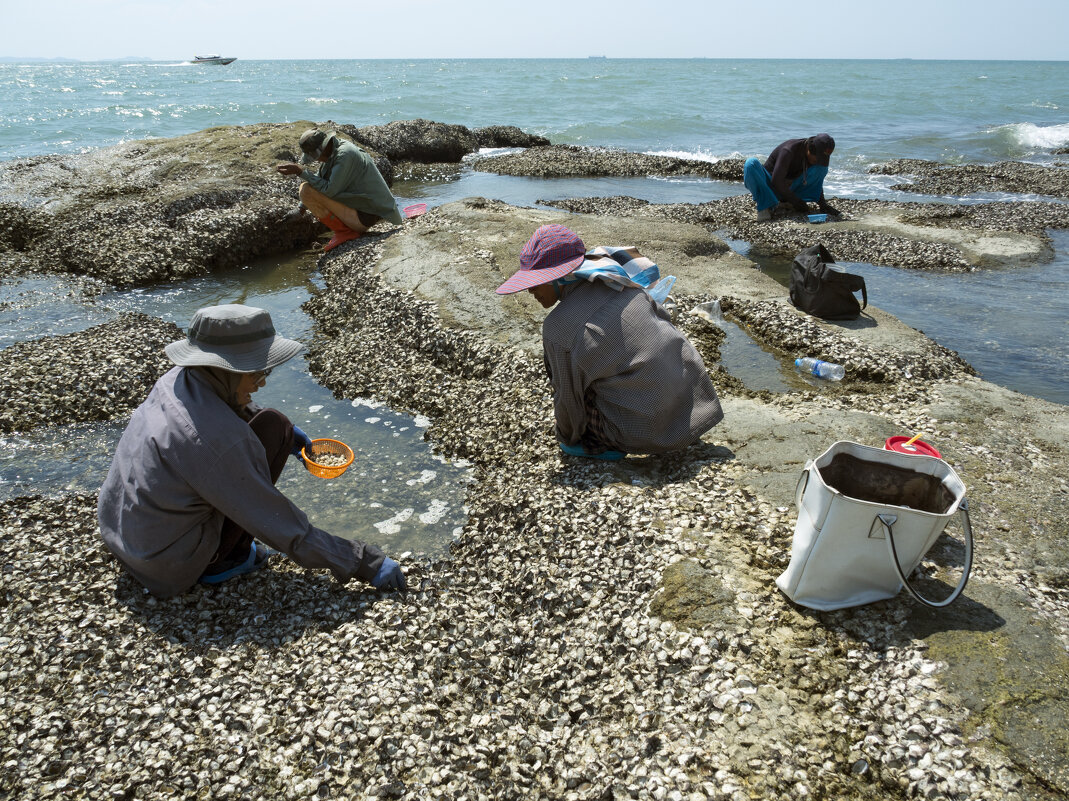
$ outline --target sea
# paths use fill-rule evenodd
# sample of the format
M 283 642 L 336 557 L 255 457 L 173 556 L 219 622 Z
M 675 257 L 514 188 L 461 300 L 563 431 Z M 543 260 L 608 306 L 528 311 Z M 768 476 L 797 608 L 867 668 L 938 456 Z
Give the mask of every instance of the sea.
M 1054 152 L 1069 145 L 1069 62 L 1000 61 L 625 59 L 588 56 L 558 60 L 245 60 L 226 65 L 199 65 L 183 61 L 27 62 L 0 61 L 0 160 L 83 152 L 133 140 L 172 137 L 216 126 L 301 121 L 373 125 L 418 118 L 468 126 L 513 125 L 556 142 L 708 160 L 766 155 L 783 140 L 827 131 L 838 142 L 825 187 L 829 197 L 968 204 L 1004 200 L 1067 202 L 1034 194 L 981 193 L 962 198 L 920 195 L 892 189 L 902 178 L 869 173 L 870 166 L 896 158 L 926 159 L 951 164 L 981 164 L 1017 160 L 1047 165 L 1068 165 L 1069 157 Z M 844 263 L 867 279 L 870 301 L 962 355 L 989 381 L 1060 404 L 1069 404 L 1069 231 L 1051 231 L 1055 257 L 1049 262 L 947 275 L 860 263 Z M 422 520 L 451 535 L 463 524 L 465 467 L 437 462 L 422 439 L 420 422 L 361 401 L 341 404 L 312 383 L 296 359 L 291 378 L 277 377 L 279 394 L 298 399 L 290 414 L 304 426 L 330 430 L 334 425 L 375 427 L 362 445 L 380 464 L 352 471 L 369 486 L 409 488 L 395 498 L 386 489 L 369 495 L 362 529 L 386 547 L 432 549 L 417 531 L 411 545 L 398 530 Z M 22 340 L 96 324 L 121 309 L 149 311 L 184 325 L 198 305 L 240 296 L 270 308 L 291 336 L 310 337 L 310 323 L 297 309 L 314 288 L 314 257 L 306 254 L 282 263 L 249 265 L 242 271 L 68 307 L 51 299 L 64 296 L 47 278 L 0 282 L 0 349 Z M 470 196 L 492 197 L 523 206 L 569 197 L 627 195 L 655 202 L 703 202 L 745 192 L 741 184 L 692 177 L 541 179 L 490 175 L 465 168 L 454 179 L 394 185 L 400 200 L 434 205 Z M 0 441 L 0 496 L 43 487 L 98 486 L 119 427 L 87 434 L 83 456 L 67 458 L 82 432 L 62 432 L 34 440 Z M 761 258 L 759 267 L 784 284 L 790 262 Z M 311 503 L 321 510 L 343 503 L 315 484 Z M 787 367 L 751 346 L 764 374 Z M 79 463 L 80 475 L 54 468 L 57 458 Z M 38 453 L 35 470 L 27 468 L 26 451 Z M 746 254 L 750 243 L 732 240 L 731 246 Z
M 1051 200 L 1037 195 L 982 193 L 965 198 L 924 196 L 892 190 L 899 177 L 869 174 L 869 166 L 900 157 L 960 164 L 1019 160 L 1044 164 L 1069 162 L 1053 152 L 1069 145 L 1069 62 L 1002 61 L 627 59 L 595 57 L 555 60 L 247 60 L 239 58 L 228 66 L 148 61 L 0 63 L 0 160 L 83 151 L 132 140 L 175 136 L 215 126 L 304 120 L 369 125 L 419 118 L 469 126 L 514 125 L 558 143 L 598 146 L 708 160 L 766 154 L 782 140 L 827 130 L 838 142 L 825 188 L 829 197 L 965 203 L 999 200 Z M 932 275 L 888 267 L 850 265 L 866 276 L 872 302 L 965 356 L 988 380 L 1063 404 L 1069 403 L 1069 247 L 1064 232 L 1054 232 L 1055 256 L 1053 262 L 963 275 Z M 545 180 L 485 175 L 467 170 L 456 181 L 397 189 L 432 205 L 476 194 L 526 205 L 563 197 L 629 195 L 657 202 L 700 202 L 743 192 L 741 184 L 686 178 Z M 783 265 L 768 267 L 783 280 Z

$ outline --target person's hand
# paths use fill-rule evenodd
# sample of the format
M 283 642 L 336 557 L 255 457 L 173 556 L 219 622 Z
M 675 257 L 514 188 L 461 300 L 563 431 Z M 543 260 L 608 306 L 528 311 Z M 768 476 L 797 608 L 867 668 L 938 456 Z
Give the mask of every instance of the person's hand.
M 388 557 L 385 557 L 379 570 L 370 583 L 376 588 L 383 590 L 392 590 L 405 591 L 407 588 L 407 583 L 403 573 L 402 573 L 398 562 Z
M 298 175 L 303 171 L 300 165 L 293 163 L 281 163 L 276 166 L 276 170 L 283 175 Z
M 293 426 L 294 438 L 292 453 L 303 461 L 303 457 L 301 454 L 302 448 L 310 448 L 312 443 L 310 438 L 298 426 Z
M 841 216 L 841 212 L 826 202 L 819 203 L 820 210 L 824 213 L 831 215 L 837 216 Z
M 795 211 L 802 214 L 806 214 L 808 211 L 808 205 L 803 201 L 799 200 L 792 203 L 792 205 Z

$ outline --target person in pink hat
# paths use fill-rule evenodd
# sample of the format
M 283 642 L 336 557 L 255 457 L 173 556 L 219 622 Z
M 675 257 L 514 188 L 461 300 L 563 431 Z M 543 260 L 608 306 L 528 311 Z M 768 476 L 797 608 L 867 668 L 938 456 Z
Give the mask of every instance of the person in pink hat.
M 640 286 L 617 277 L 618 270 L 601 272 L 596 249 L 589 254 L 579 236 L 563 225 L 546 225 L 539 228 L 522 249 L 519 270 L 495 290 L 502 296 L 526 290 L 549 312 L 543 323 L 544 359 L 554 395 L 556 437 L 562 450 L 569 455 L 605 459 L 619 459 L 628 454 L 656 454 L 686 448 L 723 419 L 723 411 L 700 355 L 671 322 L 668 312 Z

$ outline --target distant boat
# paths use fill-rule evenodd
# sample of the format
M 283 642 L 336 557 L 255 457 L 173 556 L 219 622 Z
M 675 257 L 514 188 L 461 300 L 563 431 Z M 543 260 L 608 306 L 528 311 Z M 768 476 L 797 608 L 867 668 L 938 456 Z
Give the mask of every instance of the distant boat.
M 202 64 L 213 64 L 226 65 L 231 63 L 236 60 L 236 57 L 221 57 L 218 55 L 204 55 L 202 56 L 195 56 L 193 63 Z
M 605 55 L 591 55 L 587 57 L 590 59 L 605 59 L 608 57 Z

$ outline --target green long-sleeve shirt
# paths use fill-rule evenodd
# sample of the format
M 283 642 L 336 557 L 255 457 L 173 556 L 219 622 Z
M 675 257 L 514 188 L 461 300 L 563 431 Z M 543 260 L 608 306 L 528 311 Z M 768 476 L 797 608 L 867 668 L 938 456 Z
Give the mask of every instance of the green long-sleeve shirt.
M 393 195 L 371 157 L 362 149 L 350 142 L 336 136 L 334 150 L 329 159 L 321 164 L 316 174 L 305 168 L 299 176 L 320 193 L 358 211 L 376 215 L 397 224 L 403 223 L 403 219 Z

